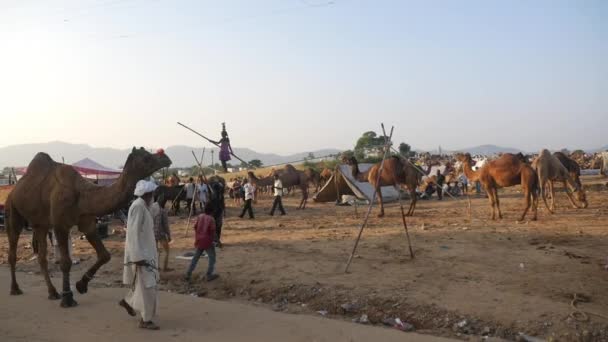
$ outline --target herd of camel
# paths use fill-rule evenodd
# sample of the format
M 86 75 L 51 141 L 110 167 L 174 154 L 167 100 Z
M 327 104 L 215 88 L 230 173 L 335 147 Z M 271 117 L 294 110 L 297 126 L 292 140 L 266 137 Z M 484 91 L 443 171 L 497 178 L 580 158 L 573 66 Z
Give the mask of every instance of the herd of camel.
M 462 171 L 470 183 L 479 182 L 486 193 L 492 210 L 491 219 L 502 218 L 498 193 L 499 188 L 521 185 L 524 196 L 525 207 L 520 219 L 521 222 L 531 208 L 533 213 L 533 220 L 537 219 L 538 196 L 540 195 L 550 213 L 555 211 L 555 194 L 554 181 L 563 184 L 571 204 L 576 208 L 587 207 L 588 203 L 580 179 L 580 167 L 577 162 L 561 152 L 551 153 L 544 148 L 532 162 L 521 153 L 516 154 L 506 153 L 494 160 L 488 162 L 478 170 L 473 170 L 474 163 L 470 154 L 456 154 L 456 160 L 462 165 Z M 422 176 L 428 175 L 429 171 L 424 171 L 407 159 L 394 156 L 384 161 L 383 165 L 379 162 L 362 173 L 359 169 L 359 165 L 355 157 L 342 158 L 342 161 L 350 166 L 353 178 L 360 182 L 369 182 L 375 190 L 380 209 L 379 217 L 384 216 L 384 205 L 381 187 L 393 186 L 399 189 L 404 188 L 410 195 L 410 206 L 405 216 L 413 216 L 417 201 L 417 190 L 421 184 Z M 247 172 L 250 181 L 260 187 L 272 185 L 274 173 L 278 173 L 285 187 L 299 187 L 302 192 L 302 199 L 298 208 L 305 208 L 308 197 L 308 185 L 314 177 L 322 176 L 320 185 L 331 176 L 331 172 L 325 168 L 320 175 L 311 170 L 298 170 L 288 164 L 284 169 L 275 171 L 263 178 L 257 178 L 252 171 Z M 547 189 L 550 194 L 551 204 L 547 202 Z
M 22 294 L 15 277 L 16 253 L 20 233 L 28 224 L 33 229 L 40 267 L 47 286 L 49 299 L 61 299 L 61 307 L 69 307 L 77 305 L 70 287 L 70 271 L 72 263 L 68 251 L 68 237 L 73 226 L 77 226 L 98 254 L 96 261 L 75 285 L 77 291 L 82 294 L 88 292 L 88 285 L 100 267 L 109 261 L 111 256 L 96 231 L 95 218 L 112 213 L 126 205 L 131 198 L 137 181 L 148 177 L 163 168 L 170 166 L 171 160 L 160 150 L 153 154 L 142 148 L 133 148 L 117 181 L 109 187 L 98 186 L 85 179 L 69 165 L 54 162 L 47 153 L 38 153 L 29 165 L 25 174 L 9 195 L 6 204 L 6 227 L 9 243 L 9 260 L 11 275 L 10 295 Z M 468 154 L 460 154 L 455 158 L 460 161 L 466 176 L 470 182 L 480 181 L 489 199 L 492 210 L 492 219 L 502 218 L 497 191 L 498 188 L 522 185 L 526 207 L 521 217 L 522 221 L 531 206 L 535 220 L 539 192 L 550 211 L 554 210 L 554 193 L 553 182 L 560 182 L 577 194 L 576 200 L 567 192 L 572 205 L 576 207 L 586 207 L 587 203 L 580 179 L 580 166 L 564 154 L 543 150 L 531 164 L 523 154 L 504 154 L 497 159 L 488 162 L 478 170 L 472 170 L 472 157 Z M 384 214 L 381 186 L 406 187 L 410 194 L 411 202 L 407 215 L 413 215 L 417 200 L 416 190 L 421 180 L 421 172 L 410 160 L 392 156 L 383 163 L 376 164 L 364 172 L 360 172 L 356 158 L 343 159 L 351 168 L 352 174 L 358 181 L 370 183 L 376 189 L 380 207 L 380 217 Z M 299 208 L 305 208 L 308 195 L 308 186 L 312 175 L 309 170 L 301 171 L 288 164 L 281 170 L 273 171 L 279 174 L 284 187 L 298 187 L 303 191 Z M 61 296 L 49 278 L 47 256 L 47 233 L 52 229 L 55 233 L 61 256 L 60 265 L 63 277 Z M 261 187 L 272 185 L 272 175 L 259 178 L 251 172 L 247 175 L 253 183 Z M 545 187 L 551 192 L 552 204 L 547 205 Z M 324 171 L 319 176 L 328 178 L 332 174 Z

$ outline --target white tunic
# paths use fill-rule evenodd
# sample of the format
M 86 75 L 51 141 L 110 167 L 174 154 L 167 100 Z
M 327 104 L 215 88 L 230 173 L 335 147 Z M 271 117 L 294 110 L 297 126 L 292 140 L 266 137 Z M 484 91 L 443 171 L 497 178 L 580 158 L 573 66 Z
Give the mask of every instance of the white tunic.
M 129 264 L 135 262 L 144 260 L 156 267 L 158 266 L 156 243 L 154 232 L 153 218 L 144 200 L 138 197 L 131 206 L 128 213 L 127 230 L 125 245 L 124 265 L 123 274 L 123 284 L 132 285 L 136 268 L 135 264 Z M 146 287 L 152 287 L 156 285 L 158 274 L 158 270 L 152 270 L 146 267 L 141 267 L 146 270 L 143 278 Z
M 156 287 L 158 276 L 158 264 L 156 244 L 153 225 L 153 219 L 149 210 L 144 200 L 140 198 L 134 201 L 129 210 L 127 225 L 127 232 L 125 246 L 125 252 L 123 274 L 123 284 L 130 285 L 131 289 L 125 298 L 128 304 L 141 313 L 142 319 L 150 322 L 157 312 L 158 303 L 156 291 Z M 143 260 L 152 265 L 154 267 L 142 266 L 137 266 L 131 263 Z

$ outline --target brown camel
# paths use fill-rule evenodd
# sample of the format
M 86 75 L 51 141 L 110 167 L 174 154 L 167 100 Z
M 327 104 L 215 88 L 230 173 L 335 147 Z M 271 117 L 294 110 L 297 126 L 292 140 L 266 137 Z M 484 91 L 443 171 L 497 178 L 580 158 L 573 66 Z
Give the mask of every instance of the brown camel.
M 547 149 L 543 149 L 532 164 L 538 175 L 541 196 L 546 206 L 550 213 L 554 213 L 555 207 L 555 191 L 553 183 L 557 181 L 563 183 L 564 188 L 569 199 L 574 208 L 581 208 L 576 204 L 572 195 L 568 190 L 568 185 L 572 191 L 577 193 L 577 198 L 586 208 L 587 204 L 585 194 L 577 174 L 574 178 L 569 169 L 564 166 L 562 159 L 569 164 L 576 175 L 576 167 L 572 164 L 579 165 L 571 159 L 567 157 L 561 152 L 557 155 L 552 155 Z M 548 186 L 551 194 L 551 207 L 547 202 L 545 187 Z M 580 167 L 578 171 L 580 175 Z
M 325 185 L 333 175 L 333 171 L 327 168 L 324 168 L 320 173 L 320 182 L 321 186 Z
M 101 266 L 109 261 L 111 256 L 104 246 L 96 231 L 95 217 L 108 214 L 126 205 L 131 198 L 137 181 L 149 176 L 154 172 L 172 163 L 162 150 L 153 155 L 144 149 L 133 149 L 125 164 L 122 175 L 113 185 L 108 187 L 98 186 L 86 180 L 70 166 L 54 162 L 47 153 L 38 153 L 28 166 L 26 175 L 19 181 L 7 200 L 7 231 L 9 242 L 9 260 L 11 272 L 11 295 L 23 294 L 15 279 L 16 251 L 20 233 L 27 221 L 33 229 L 38 248 L 38 258 L 42 274 L 48 288 L 49 299 L 61 299 L 61 307 L 71 307 L 77 305 L 70 288 L 69 274 L 72 263 L 68 251 L 68 238 L 71 227 L 76 226 L 84 234 L 97 253 L 97 261 L 76 284 L 76 288 L 81 294 L 87 292 L 89 282 Z M 63 275 L 62 297 L 60 297 L 52 283 L 48 274 L 46 237 L 51 228 L 55 232 L 61 255 L 61 268 Z
M 309 180 L 305 172 L 295 169 L 292 164 L 288 164 L 282 169 L 273 171 L 272 174 L 265 177 L 259 178 L 251 171 L 248 172 L 249 181 L 257 187 L 270 186 L 274 185 L 274 173 L 278 174 L 284 188 L 299 187 L 302 192 L 302 199 L 297 209 L 305 209 L 308 197 L 308 188 Z
M 409 208 L 405 216 L 413 216 L 416 205 L 417 199 L 416 189 L 420 183 L 421 175 L 409 161 L 403 161 L 398 157 L 394 156 L 385 160 L 379 182 L 377 183 L 379 170 L 381 165 L 381 162 L 374 165 L 364 172 L 360 172 L 356 157 L 352 157 L 342 160 L 350 165 L 352 174 L 355 179 L 360 182 L 368 182 L 375 188 L 380 208 L 380 212 L 377 217 L 384 217 L 384 207 L 381 189 L 382 186 L 395 186 L 400 193 L 401 186 L 405 185 L 408 189 L 411 200 Z
M 476 172 L 472 170 L 473 163 L 470 153 L 456 155 L 458 160 L 462 163 L 464 173 L 470 182 L 480 181 L 488 196 L 492 210 L 491 220 L 496 220 L 496 211 L 498 211 L 498 217 L 502 220 L 502 214 L 500 209 L 497 191 L 498 188 L 514 186 L 520 184 L 524 193 L 525 203 L 526 207 L 519 221 L 523 221 L 531 205 L 533 212 L 533 220 L 537 220 L 538 193 L 538 181 L 537 176 L 533 168 L 525 162 L 526 157 L 521 154 L 515 155 L 506 153 L 497 159 L 488 162 Z
M 309 181 L 309 185 L 310 183 L 314 188 L 315 186 L 315 193 L 318 192 L 321 185 L 320 177 L 320 173 L 316 170 L 312 168 L 308 167 L 304 172 Z

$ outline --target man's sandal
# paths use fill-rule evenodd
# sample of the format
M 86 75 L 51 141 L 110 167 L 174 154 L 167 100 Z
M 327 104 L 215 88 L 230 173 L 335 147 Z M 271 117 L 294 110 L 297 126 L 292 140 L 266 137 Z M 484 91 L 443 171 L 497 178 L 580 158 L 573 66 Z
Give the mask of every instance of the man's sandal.
M 151 321 L 143 322 L 145 321 L 140 321 L 139 324 L 139 328 L 151 330 L 158 330 L 161 328 L 155 324 L 155 323 Z

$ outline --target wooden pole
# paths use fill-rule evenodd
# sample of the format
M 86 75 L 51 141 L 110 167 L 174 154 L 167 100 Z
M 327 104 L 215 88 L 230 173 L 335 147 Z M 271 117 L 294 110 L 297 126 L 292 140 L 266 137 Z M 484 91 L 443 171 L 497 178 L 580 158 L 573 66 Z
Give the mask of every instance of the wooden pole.
M 352 251 L 347 263 L 346 267 L 344 272 L 347 273 L 357 248 L 359 242 L 362 235 L 363 230 L 367 224 L 377 193 L 379 189 L 379 185 L 380 178 L 384 165 L 387 156 L 390 151 L 390 142 L 392 138 L 393 130 L 394 126 L 391 130 L 390 135 L 387 140 L 386 134 L 384 135 L 385 139 L 385 145 L 384 147 L 385 151 L 380 166 L 376 182 L 378 185 L 375 189 L 371 200 L 365 217 L 360 229 Z M 384 126 L 382 123 L 381 125 L 384 131 Z
M 399 196 L 399 203 L 402 216 L 402 222 L 404 227 L 407 240 L 410 254 L 411 258 L 414 259 L 414 253 L 412 247 L 408 229 L 405 216 L 404 208 L 402 202 L 401 188 L 398 188 Z M 386 133 L 384 129 L 384 126 L 382 126 L 383 130 L 383 134 L 386 140 Z M 391 130 L 391 137 L 392 135 L 392 128 Z
M 410 238 L 406 221 L 405 214 L 401 199 L 401 192 L 399 192 L 399 202 L 402 216 L 402 220 L 406 235 L 410 254 L 411 258 L 414 259 L 414 253 L 412 247 Z

